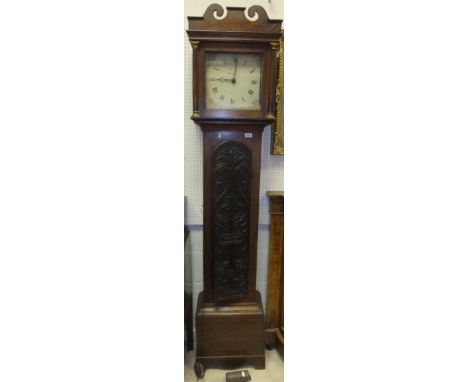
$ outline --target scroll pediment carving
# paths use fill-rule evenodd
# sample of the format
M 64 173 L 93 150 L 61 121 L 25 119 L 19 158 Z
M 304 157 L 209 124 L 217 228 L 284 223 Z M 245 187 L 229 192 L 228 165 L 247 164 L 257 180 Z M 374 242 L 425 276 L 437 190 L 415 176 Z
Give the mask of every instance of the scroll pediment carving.
M 202 17 L 188 17 L 189 25 L 189 33 L 197 31 L 200 32 L 230 32 L 267 33 L 281 33 L 281 28 L 282 20 L 277 20 L 269 19 L 268 15 L 263 7 L 256 5 L 249 7 L 246 11 L 246 7 L 227 7 L 224 9 L 220 4 L 211 4 L 206 10 Z

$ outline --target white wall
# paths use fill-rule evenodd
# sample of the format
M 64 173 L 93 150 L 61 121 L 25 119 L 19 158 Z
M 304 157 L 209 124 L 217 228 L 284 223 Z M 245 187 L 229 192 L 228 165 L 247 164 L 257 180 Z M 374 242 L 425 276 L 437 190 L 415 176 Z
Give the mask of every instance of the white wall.
M 192 50 L 186 34 L 185 37 L 185 125 L 184 162 L 185 166 L 184 177 L 184 190 L 187 197 L 186 216 L 186 222 L 191 232 L 194 305 L 195 311 L 197 295 L 203 288 L 203 233 L 203 209 L 202 205 L 203 199 L 202 176 L 202 134 L 200 129 L 190 118 L 192 111 Z M 264 305 L 266 301 L 267 268 L 268 260 L 269 216 L 269 206 L 265 191 L 274 190 L 283 190 L 283 156 L 270 156 L 270 125 L 263 132 L 261 173 L 260 186 L 259 223 L 257 273 L 257 288 L 261 294 Z M 283 1 L 274 0 L 268 1 L 256 1 L 215 1 L 223 6 L 243 6 L 260 5 L 264 7 L 270 18 L 283 19 Z M 185 29 L 187 29 L 187 16 L 200 16 L 204 14 L 206 7 L 214 1 L 193 1 L 185 0 Z

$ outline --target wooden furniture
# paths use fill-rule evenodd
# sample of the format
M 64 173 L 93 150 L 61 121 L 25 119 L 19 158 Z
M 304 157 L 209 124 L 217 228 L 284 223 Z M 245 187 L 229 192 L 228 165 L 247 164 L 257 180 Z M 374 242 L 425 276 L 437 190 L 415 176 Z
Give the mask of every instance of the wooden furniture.
M 269 191 L 267 193 L 270 203 L 270 238 L 269 251 L 268 274 L 268 300 L 266 311 L 266 328 L 265 335 L 267 348 L 271 349 L 275 345 L 283 355 L 284 343 L 284 192 L 279 192 Z
M 193 296 L 192 275 L 191 257 L 190 238 L 190 231 L 184 226 L 184 324 L 186 332 L 187 344 L 187 351 L 193 350 L 193 313 L 192 300 Z
M 193 49 L 193 119 L 203 130 L 203 178 L 204 196 L 203 219 L 203 263 L 204 290 L 198 297 L 195 322 L 197 339 L 195 370 L 198 378 L 203 378 L 206 366 L 213 364 L 228 368 L 248 362 L 259 368 L 265 368 L 264 313 L 261 298 L 256 286 L 259 184 L 262 134 L 264 127 L 274 121 L 275 81 L 277 54 L 281 32 L 281 20 L 270 20 L 262 7 L 254 6 L 248 9 L 237 7 L 227 7 L 227 11 L 217 4 L 212 4 L 207 9 L 203 17 L 188 17 L 189 27 L 187 32 Z

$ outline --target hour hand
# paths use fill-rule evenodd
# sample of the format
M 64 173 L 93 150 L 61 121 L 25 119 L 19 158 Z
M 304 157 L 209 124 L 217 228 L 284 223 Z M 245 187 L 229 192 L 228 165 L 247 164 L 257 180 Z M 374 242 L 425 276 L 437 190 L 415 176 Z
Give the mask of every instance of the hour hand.
M 219 78 L 210 78 L 210 81 L 214 81 L 227 82 L 231 82 L 231 79 Z

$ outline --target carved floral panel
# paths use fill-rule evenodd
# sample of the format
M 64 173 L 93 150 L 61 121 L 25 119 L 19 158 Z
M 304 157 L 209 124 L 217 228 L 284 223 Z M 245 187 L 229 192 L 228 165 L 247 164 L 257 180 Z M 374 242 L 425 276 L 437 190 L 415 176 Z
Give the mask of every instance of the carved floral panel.
M 218 145 L 213 152 L 213 229 L 212 235 L 213 263 L 213 295 L 216 302 L 227 301 L 245 296 L 248 291 L 249 236 L 250 196 L 250 183 L 252 156 L 250 149 L 244 143 L 233 141 L 227 141 Z

